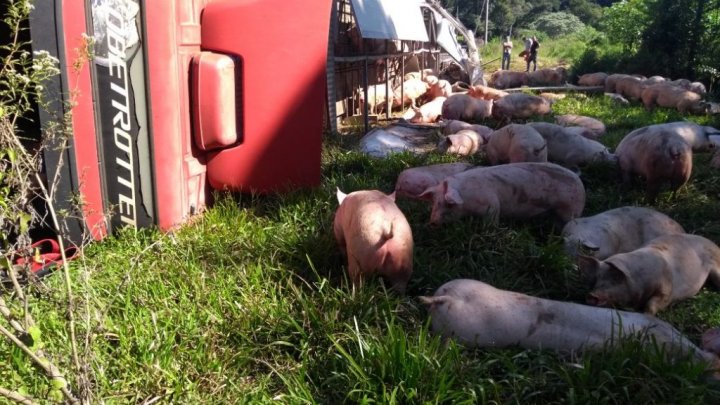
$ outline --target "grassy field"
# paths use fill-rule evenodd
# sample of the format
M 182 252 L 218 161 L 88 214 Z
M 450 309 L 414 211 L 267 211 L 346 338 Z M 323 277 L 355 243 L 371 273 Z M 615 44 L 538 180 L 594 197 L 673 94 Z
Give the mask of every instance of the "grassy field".
M 571 36 L 561 38 L 540 39 L 541 46 L 538 51 L 537 64 L 537 69 L 548 68 L 553 68 L 559 66 L 569 67 L 582 53 L 585 49 L 586 45 L 579 37 Z M 503 40 L 499 38 L 495 38 L 488 41 L 488 44 L 479 50 L 482 59 L 483 67 L 488 76 L 500 68 L 502 60 L 502 44 Z M 524 41 L 520 38 L 512 38 L 514 47 L 511 58 L 510 70 L 519 71 L 525 71 L 526 67 L 526 63 L 523 58 L 517 55 L 524 49 Z
M 720 387 L 707 382 L 700 366 L 687 362 L 668 363 L 656 353 L 631 340 L 616 350 L 585 354 L 582 358 L 569 358 L 550 351 L 529 351 L 517 349 L 472 350 L 438 340 L 428 332 L 427 313 L 416 297 L 431 294 L 442 284 L 454 278 L 474 278 L 501 288 L 553 299 L 582 302 L 585 293 L 572 262 L 563 253 L 559 236 L 549 220 L 503 221 L 496 227 L 474 217 L 434 229 L 428 226 L 430 208 L 428 203 L 399 201 L 413 229 L 415 244 L 415 269 L 406 297 L 387 292 L 378 279 L 357 290 L 348 285 L 343 262 L 332 235 L 336 186 L 347 192 L 363 189 L 392 190 L 399 171 L 413 166 L 463 160 L 434 153 L 424 156 L 401 154 L 386 160 L 375 160 L 353 151 L 358 135 L 332 135 L 324 143 L 322 185 L 318 188 L 280 196 L 219 196 L 215 206 L 196 221 L 172 234 L 128 230 L 86 248 L 83 257 L 72 263 L 80 353 L 82 370 L 75 370 L 70 359 L 64 287 L 57 275 L 33 286 L 30 310 L 39 324 L 34 347 L 42 347 L 69 375 L 73 391 L 94 403 L 360 403 L 407 404 L 430 403 L 474 404 L 621 403 L 719 403 Z M 654 207 L 679 221 L 687 230 L 720 242 L 720 178 L 708 165 L 710 154 L 696 154 L 692 179 L 674 198 L 663 192 Z M 555 104 L 555 114 L 575 113 L 598 117 L 609 126 L 603 142 L 613 148 L 628 131 L 647 124 L 684 119 L 675 112 L 616 106 L 604 98 L 573 95 Z M 613 167 L 588 167 L 582 172 L 588 195 L 586 215 L 624 205 L 646 205 L 640 183 L 624 190 Z M 660 314 L 696 342 L 703 329 L 720 325 L 720 292 L 706 289 L 694 298 L 678 304 Z M 19 350 L 2 341 L 0 347 L 0 385 L 27 393 L 41 402 L 49 400 L 50 384 Z M 692 120 L 720 127 L 720 122 L 693 116 Z M 482 153 L 468 161 L 487 164 Z

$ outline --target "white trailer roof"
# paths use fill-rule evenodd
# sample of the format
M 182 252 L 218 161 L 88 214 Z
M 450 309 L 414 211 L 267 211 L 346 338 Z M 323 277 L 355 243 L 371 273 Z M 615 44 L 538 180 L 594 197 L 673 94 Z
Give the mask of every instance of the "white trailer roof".
M 362 37 L 367 38 L 398 40 L 429 41 L 419 4 L 417 0 L 352 0 L 353 9 Z

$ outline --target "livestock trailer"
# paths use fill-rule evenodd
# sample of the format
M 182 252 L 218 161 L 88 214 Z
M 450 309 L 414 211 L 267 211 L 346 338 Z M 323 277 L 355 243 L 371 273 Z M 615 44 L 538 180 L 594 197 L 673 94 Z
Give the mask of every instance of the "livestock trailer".
M 82 201 L 77 214 L 64 217 L 65 234 L 75 242 L 88 235 L 98 240 L 119 226 L 145 227 L 155 225 L 167 231 L 208 206 L 212 189 L 263 194 L 320 184 L 320 160 L 325 100 L 325 74 L 331 1 L 241 0 L 36 0 L 28 22 L 32 51 L 45 50 L 60 60 L 61 74 L 47 83 L 48 93 L 57 96 L 50 108 L 39 113 L 41 127 L 69 113 L 72 137 L 68 148 L 61 150 L 51 147 L 44 152 L 43 170 L 49 179 L 58 176 L 54 205 L 68 213 L 78 209 L 72 201 Z

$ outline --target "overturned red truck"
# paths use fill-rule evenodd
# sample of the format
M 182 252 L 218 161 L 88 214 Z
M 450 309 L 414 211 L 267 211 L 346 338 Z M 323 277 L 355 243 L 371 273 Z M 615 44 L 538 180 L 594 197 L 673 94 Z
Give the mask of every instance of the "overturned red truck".
M 331 1 L 302 2 L 279 0 L 102 0 L 36 2 L 29 19 L 33 51 L 44 50 L 60 59 L 62 74 L 49 84 L 49 92 L 62 96 L 49 110 L 40 112 L 39 123 L 45 125 L 70 111 L 72 130 L 71 146 L 64 151 L 49 147 L 44 156 L 44 169 L 49 176 L 60 173 L 55 205 L 69 210 L 74 196 L 81 196 L 83 202 L 78 219 L 65 219 L 69 239 L 77 241 L 89 234 L 97 240 L 123 224 L 138 227 L 153 225 L 169 230 L 208 205 L 212 189 L 262 193 L 315 185 L 320 182 L 320 161 L 325 93 L 325 73 Z

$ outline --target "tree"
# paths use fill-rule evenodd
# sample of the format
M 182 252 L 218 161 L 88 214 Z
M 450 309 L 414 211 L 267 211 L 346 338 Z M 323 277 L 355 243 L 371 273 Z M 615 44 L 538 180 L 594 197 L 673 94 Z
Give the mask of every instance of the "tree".
M 650 15 L 645 0 L 624 0 L 613 5 L 605 10 L 600 26 L 604 32 L 608 33 L 609 41 L 622 45 L 625 52 L 634 54 L 642 41 L 643 33 L 650 22 Z
M 579 18 L 572 14 L 564 12 L 545 13 L 531 24 L 531 27 L 546 34 L 551 37 L 556 37 L 565 35 L 582 30 L 585 26 Z

